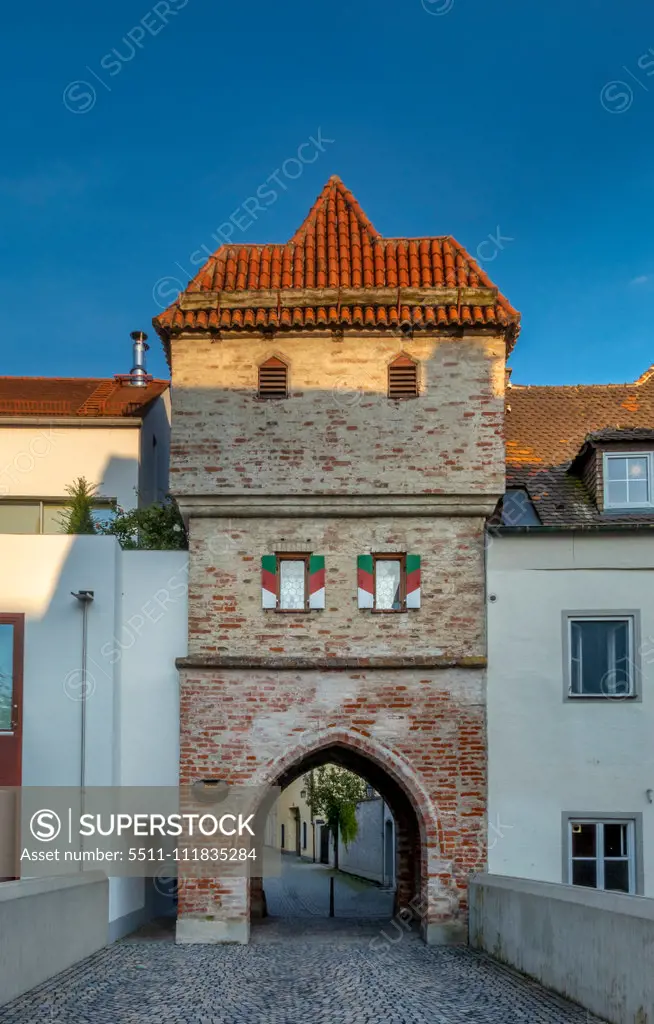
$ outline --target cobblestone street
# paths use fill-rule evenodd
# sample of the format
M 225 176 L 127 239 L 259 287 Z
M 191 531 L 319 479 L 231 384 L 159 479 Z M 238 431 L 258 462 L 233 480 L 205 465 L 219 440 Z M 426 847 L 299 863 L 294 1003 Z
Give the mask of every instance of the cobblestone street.
M 393 893 L 339 873 L 335 879 L 335 920 L 328 919 L 330 868 L 284 857 L 281 876 L 265 880 L 270 917 L 253 928 L 250 946 L 175 946 L 171 921 L 167 926 L 150 928 L 105 950 L 0 1010 L 0 1022 L 11 1024 L 216 1024 L 351 1024 L 590 1024 L 592 1018 L 584 1011 L 552 995 L 481 954 L 459 947 L 427 948 L 416 935 L 391 922 Z
M 281 875 L 265 879 L 264 886 L 266 894 L 268 913 L 274 917 L 327 917 L 329 913 L 329 877 L 334 874 L 335 918 L 391 919 L 393 912 L 393 892 L 341 872 L 337 872 L 325 865 L 309 863 L 292 856 L 283 856 L 281 860 Z
M 314 934 L 294 932 L 290 921 L 289 935 L 259 927 L 250 946 L 177 946 L 171 941 L 120 941 L 0 1010 L 2 1024 L 269 1024 L 459 1024 L 589 1024 L 594 1020 L 583 1010 L 563 1001 L 482 955 L 459 947 L 428 948 L 414 935 L 399 936 L 396 929 L 387 925 L 384 932 L 395 945 L 379 942 L 381 926 L 362 928 L 346 923 L 320 922 Z

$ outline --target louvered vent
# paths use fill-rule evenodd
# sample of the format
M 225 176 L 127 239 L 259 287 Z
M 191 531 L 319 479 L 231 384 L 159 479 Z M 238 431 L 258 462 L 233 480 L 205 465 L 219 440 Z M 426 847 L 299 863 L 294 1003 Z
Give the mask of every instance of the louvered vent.
M 273 357 L 261 365 L 259 369 L 258 394 L 260 398 L 271 398 L 278 399 L 287 397 L 287 378 L 288 370 L 286 365 L 280 360 Z
M 417 365 L 407 356 L 399 356 L 389 367 L 389 377 L 388 394 L 389 398 L 398 399 L 415 398 L 418 394 Z

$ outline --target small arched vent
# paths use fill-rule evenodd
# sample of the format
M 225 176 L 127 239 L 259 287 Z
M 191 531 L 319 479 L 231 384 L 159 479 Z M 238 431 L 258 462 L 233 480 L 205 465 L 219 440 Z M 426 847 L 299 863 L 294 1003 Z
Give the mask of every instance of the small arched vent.
M 288 393 L 288 366 L 277 357 L 273 357 L 259 366 L 258 393 L 259 398 L 272 399 L 286 398 Z
M 404 399 L 417 397 L 418 391 L 417 365 L 412 359 L 405 355 L 400 355 L 389 365 L 388 392 L 388 397 L 394 399 Z

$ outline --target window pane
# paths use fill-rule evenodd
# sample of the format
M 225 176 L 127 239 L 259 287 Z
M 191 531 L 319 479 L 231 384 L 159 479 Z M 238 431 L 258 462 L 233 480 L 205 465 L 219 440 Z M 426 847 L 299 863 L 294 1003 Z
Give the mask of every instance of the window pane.
M 572 692 L 595 696 L 613 696 L 631 693 L 630 664 L 629 622 L 625 620 L 577 620 L 571 624 L 571 670 Z
M 595 857 L 596 853 L 596 825 L 592 823 L 581 824 L 571 823 L 572 857 Z
M 632 457 L 627 460 L 628 464 L 627 470 L 629 481 L 641 480 L 646 481 L 648 473 L 648 465 L 646 457 Z
M 629 865 L 627 860 L 621 860 L 617 861 L 604 861 L 604 886 L 606 890 L 611 890 L 629 893 Z
M 62 514 L 67 509 L 67 505 L 45 504 L 43 511 L 43 533 L 48 534 L 63 533 L 64 529 L 59 521 Z
M 279 564 L 280 568 L 280 608 L 305 610 L 305 560 L 292 560 L 282 559 Z
M 397 610 L 401 608 L 400 595 L 401 573 L 401 564 L 400 560 L 382 559 L 377 559 L 375 565 L 375 608 L 386 610 Z
M 604 824 L 604 854 L 608 857 L 625 857 L 627 854 L 627 824 Z
M 572 863 L 572 884 L 589 887 L 597 887 L 597 881 L 596 860 L 579 860 Z
M 608 487 L 608 500 L 609 504 L 625 504 L 627 501 L 627 482 L 622 482 L 610 481 Z
M 0 730 L 11 730 L 13 695 L 13 642 L 14 628 L 12 624 L 0 623 Z
M 27 534 L 38 534 L 40 530 L 40 502 L 22 504 L 14 503 L 0 503 L 0 533 Z
M 608 458 L 607 462 L 608 480 L 625 480 L 627 476 L 627 458 Z
M 628 498 L 630 503 L 637 504 L 646 504 L 648 500 L 648 483 L 646 479 L 641 479 L 637 480 L 630 480 L 628 488 Z

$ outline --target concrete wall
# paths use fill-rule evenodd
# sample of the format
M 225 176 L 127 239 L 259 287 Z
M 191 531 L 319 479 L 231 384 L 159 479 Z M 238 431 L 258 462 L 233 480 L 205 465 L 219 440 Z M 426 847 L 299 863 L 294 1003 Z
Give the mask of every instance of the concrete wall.
M 123 552 L 113 537 L 0 535 L 0 612 L 25 612 L 23 743 L 23 785 L 78 786 L 80 777 L 82 610 L 70 591 L 93 590 L 95 597 L 88 611 L 86 783 L 90 785 L 176 786 L 178 779 L 179 739 L 179 683 L 174 661 L 186 653 L 188 553 L 184 552 Z M 111 879 L 110 914 L 115 923 L 112 938 L 136 925 L 138 914 L 147 914 L 146 886 L 142 879 Z
M 654 684 L 654 537 L 644 534 L 559 535 L 527 535 L 494 537 L 488 551 L 488 621 L 489 871 L 553 882 L 565 882 L 562 814 L 567 813 L 642 818 L 642 845 L 637 844 L 637 875 L 644 876 L 643 895 L 654 896 L 654 808 L 647 790 L 654 790 L 654 702 L 651 691 Z M 595 701 L 564 700 L 562 610 L 608 612 L 623 609 L 639 611 L 641 644 L 636 653 L 642 701 L 607 699 Z
M 139 483 L 140 441 L 140 419 L 126 419 L 124 426 L 107 427 L 85 424 L 78 426 L 63 426 L 53 422 L 39 426 L 0 426 L 0 496 L 8 497 L 62 498 L 66 496 L 66 488 L 76 477 L 83 476 L 91 483 L 98 485 L 98 495 L 114 498 L 124 507 L 131 508 L 137 504 L 136 494 Z
M 374 336 L 349 334 L 336 340 L 330 332 L 279 334 L 272 340 L 258 334 L 224 333 L 218 341 L 198 336 L 174 337 L 171 344 L 175 411 L 171 447 L 171 488 L 176 495 L 256 491 L 312 494 L 319 492 L 398 494 L 441 491 L 499 493 L 503 488 L 504 342 L 498 338 L 441 338 L 417 333 L 409 342 L 380 330 Z M 395 403 L 387 400 L 388 366 L 404 349 L 419 363 L 420 400 Z M 289 365 L 289 399 L 271 401 L 257 399 L 258 365 L 274 355 Z
M 536 979 L 547 987 L 579 1003 L 591 1012 L 614 1024 L 650 1024 L 654 1019 L 654 978 L 652 973 L 651 952 L 654 947 L 654 900 L 582 888 L 487 875 L 478 875 L 471 878 L 469 930 L 471 944 Z
M 101 949 L 107 943 L 108 888 L 107 879 L 99 873 L 85 873 L 77 877 L 45 878 L 0 884 L 0 1005 L 8 1002 Z

